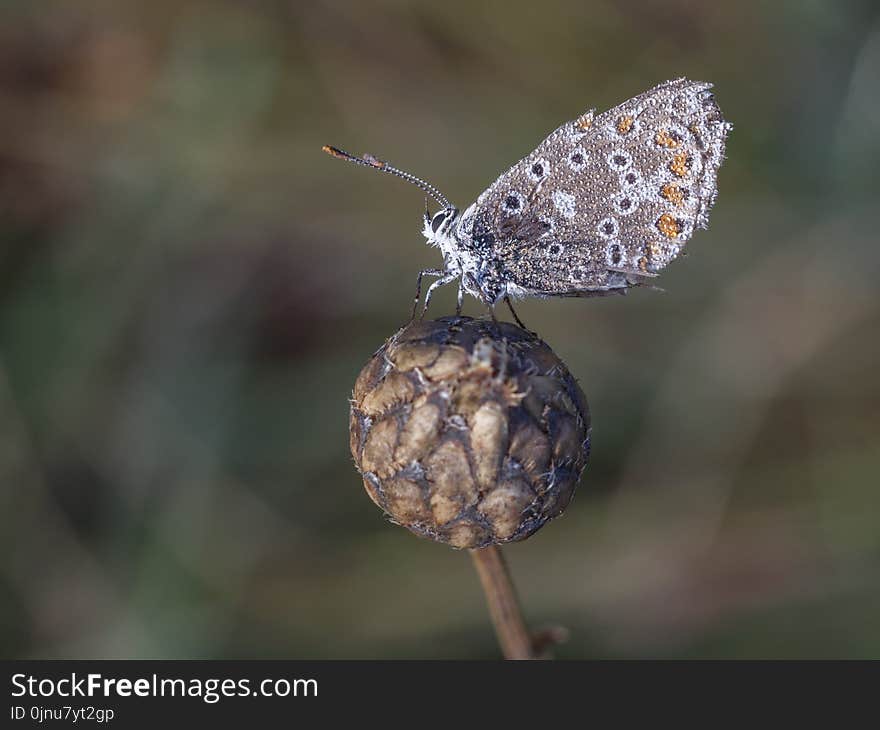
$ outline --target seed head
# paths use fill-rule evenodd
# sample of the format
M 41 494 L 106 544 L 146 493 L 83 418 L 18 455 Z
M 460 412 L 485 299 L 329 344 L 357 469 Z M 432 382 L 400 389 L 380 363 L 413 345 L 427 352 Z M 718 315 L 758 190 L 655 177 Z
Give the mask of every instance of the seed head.
M 585 395 L 560 359 L 537 336 L 513 325 L 463 317 L 448 317 L 433 321 L 414 322 L 397 333 L 366 363 L 355 384 L 351 408 L 351 450 L 369 496 L 394 521 L 415 533 L 460 548 L 473 548 L 525 539 L 566 508 L 589 456 L 590 420 Z

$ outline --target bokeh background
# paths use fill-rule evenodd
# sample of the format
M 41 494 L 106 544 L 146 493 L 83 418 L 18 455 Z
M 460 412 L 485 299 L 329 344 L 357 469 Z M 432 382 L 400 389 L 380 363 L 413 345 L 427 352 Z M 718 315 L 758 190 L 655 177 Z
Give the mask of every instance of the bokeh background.
M 712 224 L 662 276 L 663 293 L 638 290 L 623 298 L 523 302 L 517 311 L 566 361 L 590 398 L 594 422 L 593 457 L 568 513 L 508 553 L 530 623 L 571 629 L 559 657 L 880 657 L 880 250 L 877 218 L 880 111 L 880 5 L 865 1 L 701 2 L 682 0 L 359 2 L 120 0 L 84 3 L 4 0 L 0 6 L 0 645 L 3 657 L 308 658 L 434 657 L 494 658 L 498 651 L 469 557 L 387 524 L 365 495 L 347 450 L 347 401 L 355 376 L 374 350 L 406 320 L 418 269 L 440 263 L 420 236 L 423 196 L 400 181 L 334 161 L 319 151 L 325 143 L 371 152 L 428 178 L 462 206 L 560 123 L 593 106 L 603 110 L 664 80 L 682 75 L 713 81 L 722 111 L 734 124 Z M 451 287 L 435 299 L 434 316 L 452 313 Z

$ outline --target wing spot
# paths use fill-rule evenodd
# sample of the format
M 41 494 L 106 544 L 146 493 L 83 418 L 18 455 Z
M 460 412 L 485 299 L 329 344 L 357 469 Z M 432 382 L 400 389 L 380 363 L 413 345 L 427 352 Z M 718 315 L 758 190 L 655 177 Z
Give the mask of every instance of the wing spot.
M 656 271 L 664 267 L 680 253 L 681 247 L 676 243 L 672 242 L 652 241 L 645 245 L 644 254 L 647 259 L 652 271 Z
M 574 170 L 578 172 L 582 170 L 586 167 L 587 157 L 585 150 L 582 148 L 578 147 L 570 154 L 568 159 L 570 167 Z
M 555 222 L 551 219 L 541 218 L 537 220 L 537 225 L 540 231 L 539 236 L 537 237 L 541 238 L 549 235 L 553 232 L 555 228 Z
M 523 201 L 522 197 L 518 192 L 510 191 L 503 200 L 503 205 L 508 214 L 512 214 L 520 211 Z
M 632 158 L 628 153 L 622 150 L 615 150 L 608 156 L 607 161 L 611 168 L 618 172 L 625 172 L 632 164 Z
M 597 226 L 597 230 L 600 236 L 607 239 L 615 237 L 619 230 L 619 225 L 616 219 L 612 217 L 608 217 L 601 220 Z
M 625 135 L 629 133 L 633 127 L 634 119 L 631 115 L 623 115 L 617 119 L 616 127 L 618 134 Z
M 679 147 L 681 143 L 681 138 L 677 133 L 666 130 L 660 130 L 655 136 L 655 143 L 659 146 L 671 149 L 675 149 Z
M 679 177 L 685 177 L 687 174 L 691 164 L 691 160 L 689 156 L 686 152 L 682 151 L 675 154 L 668 168 Z
M 618 193 L 612 200 L 613 207 L 620 215 L 626 215 L 635 211 L 638 207 L 637 201 L 627 193 Z
M 594 111 L 590 110 L 577 119 L 574 123 L 575 130 L 582 132 L 589 130 L 592 126 L 594 117 Z
M 681 231 L 681 225 L 671 214 L 665 213 L 657 220 L 657 228 L 668 238 L 673 238 L 679 235 Z
M 558 190 L 553 192 L 553 200 L 556 210 L 565 218 L 570 219 L 574 217 L 576 212 L 575 198 L 572 194 Z
M 653 261 L 662 256 L 663 250 L 662 244 L 656 241 L 652 241 L 646 245 L 645 252 L 649 261 Z
M 549 174 L 549 164 L 545 159 L 540 159 L 533 163 L 529 169 L 529 174 L 532 179 L 536 181 L 540 181 Z
M 668 183 L 661 188 L 661 195 L 663 198 L 677 206 L 681 206 L 686 196 L 686 191 L 677 185 L 672 183 Z
M 624 254 L 622 246 L 617 242 L 611 242 L 606 248 L 606 262 L 611 266 L 619 266 L 623 258 L 623 254 Z

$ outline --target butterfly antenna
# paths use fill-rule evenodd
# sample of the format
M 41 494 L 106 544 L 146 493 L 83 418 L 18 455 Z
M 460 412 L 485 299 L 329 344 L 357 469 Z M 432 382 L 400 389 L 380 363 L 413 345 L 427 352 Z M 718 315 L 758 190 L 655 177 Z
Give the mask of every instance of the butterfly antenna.
M 323 151 L 334 157 L 375 169 L 397 176 L 415 185 L 432 197 L 445 208 L 453 207 L 439 190 L 429 183 L 411 174 L 399 169 L 384 161 L 378 159 L 367 153 L 362 157 L 357 157 L 335 147 L 326 145 L 322 147 Z

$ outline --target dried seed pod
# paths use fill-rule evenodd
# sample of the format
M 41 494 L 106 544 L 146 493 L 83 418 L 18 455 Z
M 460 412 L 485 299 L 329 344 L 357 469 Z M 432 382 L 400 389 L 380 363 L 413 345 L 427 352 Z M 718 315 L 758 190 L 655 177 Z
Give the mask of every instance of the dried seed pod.
M 438 320 L 411 323 L 390 339 L 364 367 L 355 384 L 351 409 L 351 450 L 370 498 L 397 523 L 420 535 L 460 548 L 473 548 L 524 539 L 565 510 L 589 456 L 590 420 L 585 395 L 559 358 L 537 336 L 511 324 L 449 316 Z

